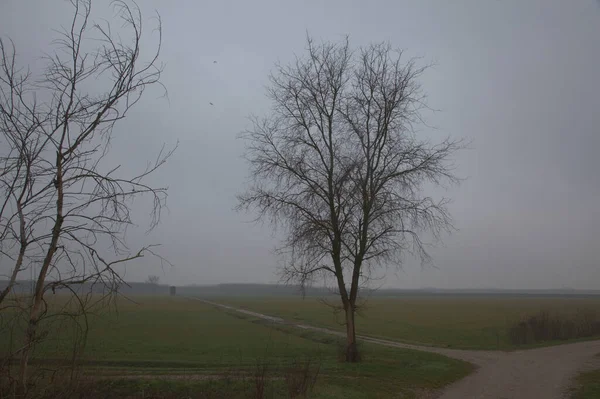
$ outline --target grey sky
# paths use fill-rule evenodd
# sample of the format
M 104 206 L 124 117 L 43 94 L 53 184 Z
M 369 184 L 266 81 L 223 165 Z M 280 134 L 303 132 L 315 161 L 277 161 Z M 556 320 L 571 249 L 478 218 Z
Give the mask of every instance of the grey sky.
M 147 19 L 156 8 L 162 16 L 164 34 L 162 59 L 166 64 L 163 82 L 169 91 L 169 101 L 159 98 L 159 91 L 151 92 L 116 130 L 112 156 L 128 167 L 143 167 L 164 141 L 171 146 L 179 139 L 180 147 L 171 161 L 154 178 L 157 183 L 170 185 L 169 212 L 152 234 L 132 233 L 130 243 L 162 242 L 162 253 L 176 266 L 162 270 L 152 261 L 137 262 L 127 268 L 127 280 L 143 280 L 149 274 L 160 274 L 166 283 L 275 282 L 275 260 L 271 252 L 278 235 L 271 235 L 271 227 L 246 223 L 252 216 L 234 213 L 235 194 L 242 189 L 246 170 L 241 154 L 243 145 L 235 136 L 248 126 L 247 115 L 267 113 L 269 106 L 263 90 L 269 70 L 277 60 L 285 62 L 303 51 L 306 32 L 317 39 L 336 40 L 349 33 L 353 46 L 384 40 L 436 64 L 422 79 L 432 108 L 441 110 L 425 116 L 435 130 L 423 127 L 424 133 L 436 138 L 448 134 L 473 140 L 472 149 L 462 152 L 456 161 L 459 174 L 469 179 L 460 186 L 438 194 L 453 198 L 452 212 L 459 230 L 433 251 L 436 268 L 421 268 L 418 262 L 408 262 L 400 272 L 390 271 L 384 285 L 405 288 L 432 286 L 444 288 L 475 287 L 532 288 L 556 287 L 600 288 L 600 156 L 600 4 L 594 0 L 461 1 L 262 1 L 184 1 L 138 0 Z M 0 36 L 14 38 L 22 63 L 34 63 L 53 37 L 50 29 L 64 22 L 69 10 L 67 1 L 0 0 Z

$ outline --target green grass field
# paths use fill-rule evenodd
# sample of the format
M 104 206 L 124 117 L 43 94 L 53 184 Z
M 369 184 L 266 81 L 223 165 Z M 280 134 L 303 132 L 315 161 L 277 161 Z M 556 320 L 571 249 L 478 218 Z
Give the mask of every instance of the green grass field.
M 254 398 L 257 385 L 256 372 L 266 367 L 265 398 L 289 397 L 289 378 L 307 362 L 320 372 L 311 398 L 417 398 L 463 377 L 473 370 L 471 365 L 435 354 L 362 344 L 363 361 L 357 365 L 339 362 L 342 344 L 337 337 L 283 325 L 274 325 L 257 318 L 215 308 L 196 300 L 179 297 L 132 297 L 133 301 L 120 299 L 116 309 L 100 311 L 89 317 L 89 331 L 84 360 L 84 373 L 87 377 L 86 397 L 95 398 L 119 397 L 151 398 Z M 569 314 L 584 309 L 600 309 L 600 299 L 581 298 L 487 297 L 431 297 L 370 298 L 360 309 L 356 329 L 362 334 L 421 344 L 460 348 L 491 349 L 511 349 L 505 333 L 507 325 L 523 316 L 545 310 Z M 328 306 L 313 298 L 217 298 L 217 302 L 226 303 L 299 322 L 343 330 L 343 319 Z M 49 331 L 43 342 L 36 347 L 34 364 L 42 368 L 68 358 L 74 330 L 72 320 L 57 318 L 41 327 Z M 575 399 L 598 397 L 598 371 L 581 374 Z M 0 350 L 18 346 L 19 332 L 12 338 L 4 330 L 0 335 Z M 62 299 L 57 294 L 50 303 L 60 303 Z M 47 397 L 55 397 L 52 391 Z
M 255 384 L 251 377 L 258 370 L 257 365 L 267 365 L 270 395 L 274 397 L 288 397 L 285 379 L 286 373 L 295 363 L 310 360 L 311 364 L 319 366 L 319 375 L 313 397 L 322 398 L 411 398 L 422 392 L 436 390 L 468 374 L 472 369 L 469 364 L 434 354 L 369 345 L 362 346 L 364 361 L 358 364 L 346 364 L 339 361 L 340 342 L 334 337 L 282 326 L 273 326 L 260 320 L 224 312 L 197 301 L 181 298 L 137 297 L 136 302 L 120 301 L 117 312 L 101 313 L 90 318 L 90 327 L 86 350 L 86 374 L 95 378 L 111 378 L 110 382 L 103 382 L 87 389 L 88 397 L 105 397 L 108 392 L 115 396 L 139 395 L 140 390 L 153 397 L 160 397 L 166 392 L 174 394 L 163 397 L 251 397 Z M 72 333 L 71 323 L 64 321 L 54 325 L 46 340 L 36 348 L 35 360 L 48 363 L 68 353 L 67 344 Z M 240 374 L 250 379 L 216 380 L 197 376 L 231 376 Z M 129 374 L 139 379 L 114 381 L 114 377 Z M 164 375 L 189 379 L 165 379 Z M 10 340 L 0 337 L 4 345 Z
M 571 399 L 595 399 L 600 398 L 600 368 L 594 369 L 582 371 L 577 377 L 570 396 Z M 600 359 L 600 354 L 596 354 L 596 358 Z
M 570 314 L 582 310 L 591 310 L 600 311 L 600 298 L 534 297 L 492 297 L 488 296 L 470 297 L 415 296 L 415 297 L 382 298 L 375 297 L 368 299 L 359 311 L 356 322 L 357 334 L 387 338 L 405 342 L 436 346 L 469 349 L 515 349 L 509 341 L 506 332 L 508 326 L 522 317 L 533 314 L 541 310 Z M 215 299 L 221 302 L 296 321 L 336 329 L 343 330 L 343 313 L 336 314 L 331 307 L 314 298 L 231 298 Z M 337 305 L 336 298 L 328 298 L 327 302 Z
M 595 399 L 600 398 L 600 370 L 595 370 L 593 371 L 585 372 L 579 375 L 576 381 L 577 386 L 572 394 L 571 399 Z

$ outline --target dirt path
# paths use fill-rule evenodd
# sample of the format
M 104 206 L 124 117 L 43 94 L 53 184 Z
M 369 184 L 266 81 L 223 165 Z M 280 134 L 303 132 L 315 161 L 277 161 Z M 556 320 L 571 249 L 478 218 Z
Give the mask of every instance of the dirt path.
M 362 341 L 393 347 L 404 348 L 436 353 L 450 357 L 467 361 L 479 367 L 470 375 L 446 388 L 437 398 L 442 399 L 560 399 L 567 398 L 572 379 L 579 370 L 593 362 L 594 355 L 600 353 L 600 341 L 591 341 L 527 350 L 509 352 L 462 350 L 413 345 L 388 340 L 359 336 Z M 283 319 L 198 298 L 191 298 L 222 308 L 260 318 L 275 323 L 284 324 L 329 334 L 344 336 L 342 332 L 301 324 L 287 322 Z

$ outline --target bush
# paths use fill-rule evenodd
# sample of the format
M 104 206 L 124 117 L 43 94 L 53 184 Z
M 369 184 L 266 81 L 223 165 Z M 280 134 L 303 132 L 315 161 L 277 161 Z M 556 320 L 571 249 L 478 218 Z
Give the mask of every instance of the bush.
M 320 364 L 315 362 L 310 359 L 306 359 L 302 361 L 295 361 L 293 365 L 287 369 L 284 377 L 290 398 L 307 397 L 312 391 L 317 380 L 320 370 Z
M 580 310 L 573 315 L 562 315 L 544 310 L 536 314 L 528 316 L 509 327 L 508 334 L 510 342 L 515 345 L 523 345 L 532 344 L 549 341 L 555 341 L 591 337 L 600 335 L 600 316 L 597 311 L 587 310 Z
M 268 364 L 266 363 L 258 362 L 256 366 L 253 377 L 254 385 L 254 390 L 252 396 L 253 399 L 264 399 L 266 396 L 268 384 L 269 377 L 268 376 Z

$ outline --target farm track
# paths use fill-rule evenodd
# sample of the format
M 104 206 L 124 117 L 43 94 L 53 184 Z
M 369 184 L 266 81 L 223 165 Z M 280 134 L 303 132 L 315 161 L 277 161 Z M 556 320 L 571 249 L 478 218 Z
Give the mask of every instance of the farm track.
M 415 345 L 364 336 L 358 336 L 361 341 L 392 347 L 416 350 L 434 353 L 469 362 L 477 366 L 476 370 L 470 375 L 446 388 L 437 395 L 437 399 L 563 399 L 568 397 L 573 378 L 580 370 L 600 366 L 600 361 L 593 357 L 600 352 L 600 340 L 583 342 L 540 348 L 507 352 L 498 351 L 464 350 Z M 345 333 L 324 328 L 291 322 L 280 318 L 203 299 L 189 297 L 215 307 L 259 318 L 277 324 L 282 324 L 298 328 L 344 337 Z

